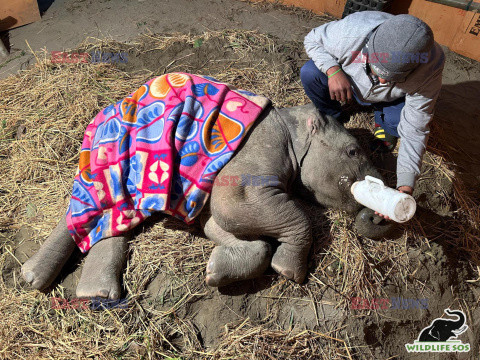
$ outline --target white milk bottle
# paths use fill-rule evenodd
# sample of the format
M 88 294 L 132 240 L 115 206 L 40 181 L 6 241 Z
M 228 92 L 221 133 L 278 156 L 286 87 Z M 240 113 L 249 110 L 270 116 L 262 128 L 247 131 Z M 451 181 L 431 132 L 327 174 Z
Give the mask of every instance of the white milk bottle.
M 363 205 L 388 217 L 394 221 L 401 223 L 408 221 L 414 216 L 416 209 L 416 203 L 413 197 L 407 194 L 385 186 L 382 180 L 367 175 L 363 181 L 358 181 L 353 184 L 351 188 L 351 191 L 356 201 Z

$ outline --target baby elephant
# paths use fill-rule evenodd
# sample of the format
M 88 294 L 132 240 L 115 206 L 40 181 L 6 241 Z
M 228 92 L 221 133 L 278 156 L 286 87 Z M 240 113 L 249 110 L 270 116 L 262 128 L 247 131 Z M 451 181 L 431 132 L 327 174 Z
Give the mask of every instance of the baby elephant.
M 216 245 L 209 259 L 206 271 L 206 283 L 211 286 L 223 286 L 236 281 L 255 278 L 263 274 L 269 266 L 285 277 L 299 283 L 305 280 L 307 269 L 307 259 L 312 241 L 311 228 L 307 214 L 293 192 L 305 194 L 306 198 L 321 205 L 353 212 L 359 211 L 361 206 L 354 200 L 350 192 L 352 183 L 369 175 L 380 177 L 355 139 L 343 126 L 330 117 L 321 115 L 312 104 L 290 108 L 279 109 L 269 106 L 264 109 L 233 156 L 222 168 L 213 182 L 210 198 L 200 217 L 205 233 Z M 87 255 L 77 290 L 77 297 L 102 297 L 114 299 L 119 298 L 121 293 L 120 282 L 130 232 L 126 231 L 94 243 Z M 25 280 L 38 290 L 49 286 L 59 273 L 76 246 L 67 224 L 68 216 L 62 219 L 36 254 L 22 266 L 22 274 Z M 364 222 L 357 228 L 366 230 L 368 236 L 382 237 L 391 227 L 376 224 L 372 216 L 357 217 L 357 221 Z M 278 239 L 279 244 L 274 253 L 266 237 Z

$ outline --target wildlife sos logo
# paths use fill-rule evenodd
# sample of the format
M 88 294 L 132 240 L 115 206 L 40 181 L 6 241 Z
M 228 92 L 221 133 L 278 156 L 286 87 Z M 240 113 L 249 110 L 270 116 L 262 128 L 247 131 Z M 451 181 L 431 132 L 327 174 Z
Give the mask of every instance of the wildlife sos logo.
M 429 326 L 424 328 L 420 333 L 417 340 L 415 340 L 413 344 L 405 344 L 406 349 L 409 353 L 414 352 L 426 352 L 430 353 L 443 352 L 466 352 L 470 351 L 470 344 L 468 343 L 463 344 L 461 340 L 456 340 L 457 337 L 468 329 L 468 325 L 465 324 L 466 320 L 465 314 L 459 310 L 455 310 L 445 309 L 444 312 L 450 316 L 457 316 L 458 320 L 438 318 L 432 321 L 432 322 Z

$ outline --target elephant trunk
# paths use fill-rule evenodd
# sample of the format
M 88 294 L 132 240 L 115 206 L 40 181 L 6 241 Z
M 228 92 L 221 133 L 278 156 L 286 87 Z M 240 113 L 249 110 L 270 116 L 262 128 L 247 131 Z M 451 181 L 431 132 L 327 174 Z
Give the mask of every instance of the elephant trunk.
M 359 234 L 367 237 L 371 239 L 377 240 L 383 238 L 387 236 L 393 231 L 395 227 L 395 223 L 388 221 L 384 220 L 381 216 L 375 215 L 374 211 L 368 208 L 363 208 L 357 215 L 355 221 L 355 227 Z
M 452 316 L 457 316 L 460 318 L 456 321 L 454 321 L 454 323 L 457 329 L 461 327 L 465 324 L 466 318 L 465 320 L 465 315 L 460 311 L 451 311 L 450 309 L 446 309 L 445 312 L 447 315 Z

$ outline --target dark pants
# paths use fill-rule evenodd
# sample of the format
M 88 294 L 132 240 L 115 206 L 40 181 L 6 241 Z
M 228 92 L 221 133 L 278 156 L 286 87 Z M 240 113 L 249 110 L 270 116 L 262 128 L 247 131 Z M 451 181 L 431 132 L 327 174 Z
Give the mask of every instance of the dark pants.
M 339 102 L 335 100 L 331 100 L 328 85 L 328 77 L 316 67 L 313 60 L 309 60 L 301 69 L 301 80 L 304 88 L 307 95 L 317 108 L 323 113 L 331 116 L 335 118 L 339 118 L 341 114 L 341 106 Z M 380 125 L 388 134 L 398 137 L 397 127 L 400 120 L 400 115 L 405 103 L 405 97 L 392 102 L 366 103 L 359 100 L 352 89 L 356 101 L 361 105 L 368 106 L 372 105 L 374 110 L 376 124 Z

